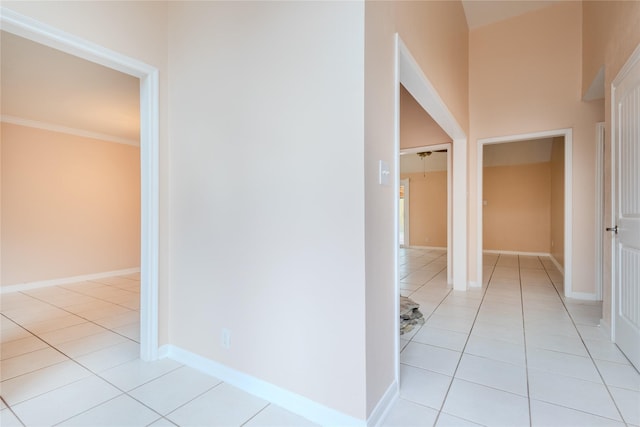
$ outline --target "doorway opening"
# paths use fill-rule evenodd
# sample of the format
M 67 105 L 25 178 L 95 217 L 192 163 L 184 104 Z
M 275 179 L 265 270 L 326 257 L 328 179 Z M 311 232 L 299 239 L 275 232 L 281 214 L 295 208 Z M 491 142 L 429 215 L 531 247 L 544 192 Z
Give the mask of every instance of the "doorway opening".
M 509 252 L 522 254 L 551 255 L 551 259 L 563 274 L 564 293 L 565 297 L 578 297 L 572 290 L 571 260 L 572 226 L 572 190 L 571 179 L 572 145 L 572 129 L 563 129 L 553 131 L 516 135 L 478 140 L 477 188 L 478 196 L 477 222 L 478 226 L 477 266 L 478 276 L 484 286 L 483 261 L 483 251 L 499 248 L 501 252 Z M 501 203 L 510 203 L 514 194 L 525 195 L 524 204 L 534 201 L 518 187 L 518 183 L 530 182 L 533 176 L 540 176 L 534 183 L 537 187 L 531 191 L 535 194 L 546 191 L 550 204 L 541 210 L 538 205 L 532 211 L 547 224 L 542 224 L 543 230 L 538 230 L 534 245 L 526 248 L 518 247 L 518 238 L 542 225 L 526 212 L 518 218 L 514 218 L 509 210 L 505 210 Z M 485 175 L 485 157 L 491 157 L 489 165 L 503 166 L 510 163 L 513 170 L 502 168 L 491 171 L 491 175 Z M 518 181 L 505 176 L 514 176 L 513 165 L 518 163 L 523 164 L 527 162 L 536 166 L 529 167 L 518 174 Z M 545 188 L 539 180 L 544 180 L 545 173 L 549 180 Z M 554 173 L 562 175 L 553 177 L 554 185 L 551 185 L 552 166 Z M 515 185 L 510 194 L 505 185 Z M 491 193 L 494 200 L 487 200 L 487 190 Z M 534 228 L 524 229 L 525 224 L 534 224 Z M 505 150 L 494 150 L 510 146 L 506 143 L 515 143 Z M 505 227 L 505 218 L 509 218 L 508 226 Z M 532 163 L 531 158 L 542 161 Z M 490 238 L 485 232 L 493 233 Z M 545 161 L 550 166 L 543 166 Z
M 140 79 L 140 164 L 141 196 L 140 200 L 141 220 L 141 254 L 140 339 L 140 356 L 142 360 L 149 361 L 158 359 L 158 294 L 159 200 L 159 155 L 159 82 L 158 69 L 133 58 L 128 57 L 9 10 L 3 9 L 0 15 L 0 23 L 4 31 L 35 42 Z

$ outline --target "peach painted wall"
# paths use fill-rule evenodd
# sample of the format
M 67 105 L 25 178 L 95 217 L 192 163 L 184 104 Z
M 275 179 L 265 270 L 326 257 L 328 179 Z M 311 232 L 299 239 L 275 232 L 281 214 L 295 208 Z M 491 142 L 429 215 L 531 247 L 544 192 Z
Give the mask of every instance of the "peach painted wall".
M 167 60 L 167 2 L 145 1 L 93 1 L 89 2 L 73 1 L 2 1 L 2 6 L 83 39 L 144 62 L 158 69 L 160 78 L 159 89 L 160 142 L 159 151 L 160 158 L 159 231 L 160 242 L 159 253 L 159 341 L 161 345 L 168 343 L 168 274 L 170 255 L 168 235 L 170 203 L 169 184 L 169 166 L 167 130 Z
M 549 253 L 550 243 L 550 162 L 540 163 L 484 167 L 483 180 L 483 199 L 487 202 L 483 210 L 483 249 L 490 250 Z
M 550 202 L 550 253 L 561 266 L 564 266 L 564 220 L 565 206 L 564 193 L 565 154 L 564 138 L 553 138 L 550 165 L 550 183 L 551 187 Z
M 402 149 L 447 143 L 453 141 L 421 106 L 417 102 L 405 88 L 401 84 L 400 89 L 400 148 Z
M 410 228 L 409 245 L 415 246 L 447 247 L 447 171 L 434 172 L 401 174 L 400 179 L 409 179 L 409 210 Z
M 173 345 L 265 381 L 357 419 L 366 418 L 365 288 L 363 122 L 364 94 L 364 4 L 356 2 L 171 2 L 169 6 L 170 122 L 172 191 L 171 243 L 176 248 L 171 259 L 171 312 L 170 339 Z M 222 328 L 231 330 L 231 346 L 228 350 L 218 344 Z
M 604 119 L 606 128 L 604 162 L 604 186 L 605 190 L 604 199 L 605 209 L 604 224 L 613 224 L 610 207 L 612 202 L 611 195 L 606 189 L 611 188 L 611 128 L 611 117 L 610 90 L 611 84 L 636 47 L 640 42 L 640 2 L 633 1 L 584 2 L 583 30 L 586 34 L 592 28 L 596 29 L 593 33 L 584 37 L 583 50 L 584 63 L 583 70 L 587 82 L 594 69 L 604 65 L 605 77 Z M 603 272 L 603 319 L 605 324 L 611 324 L 611 264 L 612 242 L 609 233 L 604 233 L 604 241 L 603 256 L 604 261 Z
M 468 29 L 461 1 L 365 1 L 365 122 L 364 167 L 366 272 L 366 330 L 367 414 L 371 413 L 383 395 L 393 383 L 396 369 L 395 330 L 395 276 L 394 263 L 396 239 L 394 231 L 397 227 L 394 216 L 394 207 L 397 202 L 397 183 L 387 186 L 379 186 L 377 177 L 379 160 L 387 161 L 391 167 L 391 177 L 396 173 L 393 163 L 395 152 L 394 141 L 395 135 L 394 110 L 396 89 L 394 79 L 395 48 L 394 35 L 397 31 L 405 44 L 464 130 L 468 130 Z
M 2 286 L 140 267 L 140 151 L 137 147 L 2 123 L 2 250 Z
M 556 5 L 470 31 L 470 125 L 471 133 L 469 149 L 470 198 L 469 257 L 470 280 L 477 281 L 477 191 L 473 182 L 477 174 L 477 139 L 514 135 L 568 128 L 573 128 L 573 155 L 571 179 L 573 183 L 573 256 L 573 288 L 574 292 L 595 293 L 594 270 L 595 255 L 594 246 L 595 124 L 604 117 L 602 102 L 581 102 L 582 38 L 582 7 L 580 2 L 563 2 Z

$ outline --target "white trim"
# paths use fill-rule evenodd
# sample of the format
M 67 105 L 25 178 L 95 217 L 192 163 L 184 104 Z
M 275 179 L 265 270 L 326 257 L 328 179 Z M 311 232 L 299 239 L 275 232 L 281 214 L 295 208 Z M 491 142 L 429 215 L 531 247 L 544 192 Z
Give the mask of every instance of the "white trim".
M 551 253 L 537 252 L 516 251 L 496 250 L 491 250 L 485 249 L 482 253 L 495 254 L 515 255 L 526 256 L 551 257 Z
M 111 135 L 69 127 L 38 121 L 7 115 L 1 115 L 0 119 L 3 123 L 7 123 L 31 128 L 66 134 L 87 138 L 139 147 L 139 141 L 118 137 Z
M 399 384 L 400 378 L 400 353 L 401 349 L 400 342 L 400 295 L 399 272 L 399 233 L 397 226 L 398 222 L 399 208 L 398 203 L 394 203 L 394 240 L 393 253 L 394 285 L 393 308 L 394 318 L 390 319 L 393 323 L 395 332 L 393 345 L 394 357 L 394 378 L 392 383 Z M 394 139 L 393 143 L 394 157 L 394 178 L 396 186 L 396 196 L 399 190 L 400 160 L 399 152 L 400 148 L 400 41 L 399 36 L 396 32 L 394 36 L 394 62 L 393 66 L 394 70 L 394 104 L 393 108 L 394 120 Z
M 465 291 L 468 286 L 467 265 L 467 137 L 462 129 L 435 88 L 431 83 L 397 33 L 396 34 L 397 64 L 399 72 L 396 87 L 400 82 L 414 98 L 433 119 L 452 139 L 452 203 L 452 228 L 451 263 L 448 268 L 452 270 L 452 281 L 454 290 Z
M 564 284 L 565 296 L 572 294 L 572 228 L 573 224 L 572 211 L 572 132 L 571 128 L 554 130 L 480 139 L 477 140 L 477 165 L 476 169 L 477 197 L 477 211 L 476 215 L 477 243 L 476 251 L 477 257 L 477 277 L 482 279 L 483 271 L 483 262 L 482 258 L 483 248 L 483 156 L 483 145 L 495 144 L 563 136 L 565 152 L 564 175 L 565 203 L 564 210 L 564 257 L 565 261 L 564 276 Z
M 603 233 L 605 228 L 604 221 L 604 158 L 605 136 L 605 122 L 596 123 L 596 161 L 595 170 L 596 174 L 595 181 L 595 236 L 595 276 L 596 294 L 597 300 L 602 300 L 603 286 Z
M 410 247 L 410 208 L 409 210 L 410 202 L 410 179 L 406 178 L 407 179 L 400 179 L 400 186 L 404 186 L 404 209 L 403 222 L 404 228 L 402 231 L 404 235 L 404 239 L 402 245 L 404 248 Z
M 565 292 L 565 298 L 577 300 L 588 301 L 597 301 L 597 297 L 595 293 L 573 292 L 569 293 L 568 295 L 566 291 Z
M 41 288 L 68 284 L 94 280 L 108 277 L 119 276 L 140 272 L 140 267 L 133 268 L 110 271 L 69 277 L 48 280 L 29 282 L 3 286 L 0 289 L 0 293 L 4 294 L 24 291 Z
M 158 358 L 158 286 L 159 206 L 159 84 L 158 69 L 142 62 L 60 30 L 0 6 L 0 24 L 3 30 L 81 58 L 133 76 L 140 78 L 140 119 L 141 133 L 140 137 L 141 177 L 141 333 L 140 358 L 148 362 Z
M 551 254 L 549 254 L 549 257 L 550 259 L 558 270 L 563 276 L 564 278 L 565 273 L 564 268 L 555 257 Z
M 367 426 L 366 421 L 352 417 L 316 402 L 310 399 L 260 379 L 234 369 L 212 360 L 172 345 L 162 346 L 160 353 L 168 358 L 217 378 L 246 392 L 280 406 L 289 411 L 322 425 L 347 426 Z M 386 393 L 379 403 L 380 407 L 379 411 L 386 411 L 386 407 L 389 403 L 389 398 Z M 383 400 L 388 400 L 384 404 Z
M 394 381 L 383 395 L 376 406 L 368 417 L 366 425 L 369 426 L 380 426 L 399 397 L 399 386 L 398 382 Z
M 405 247 L 408 249 L 419 249 L 438 250 L 447 250 L 447 247 L 431 246 L 426 246 L 414 245 L 413 245 Z

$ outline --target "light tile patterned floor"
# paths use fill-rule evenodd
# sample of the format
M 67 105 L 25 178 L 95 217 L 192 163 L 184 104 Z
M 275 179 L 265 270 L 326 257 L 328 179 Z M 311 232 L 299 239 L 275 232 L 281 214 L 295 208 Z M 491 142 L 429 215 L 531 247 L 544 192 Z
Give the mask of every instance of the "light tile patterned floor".
M 599 328 L 600 309 L 597 304 L 564 301 L 555 289 L 562 287 L 562 277 L 547 258 L 485 255 L 485 288 L 462 293 L 453 291 L 446 285 L 446 255 L 440 250 L 401 249 L 401 292 L 419 302 L 427 324 L 401 337 L 401 395 L 383 423 L 387 426 L 640 426 L 640 375 Z M 131 275 L 2 295 L 0 323 L 2 327 L 0 425 L 4 427 L 59 425 L 90 427 L 97 426 L 306 426 L 314 424 L 281 408 L 168 359 L 149 364 L 139 361 L 139 275 Z
M 0 387 L 0 427 L 22 426 L 33 427 L 57 425 L 85 427 L 108 426 L 150 426 L 159 427 L 180 425 L 221 426 L 310 426 L 314 424 L 298 416 L 209 376 L 170 360 L 146 363 L 139 360 L 139 319 L 140 289 L 139 274 L 78 283 L 0 295 L 1 356 Z
M 486 254 L 484 258 L 484 288 L 461 292 L 453 291 L 446 283 L 446 257 L 444 251 L 421 249 L 400 249 L 401 293 L 419 302 L 426 319 L 425 325 L 401 337 L 400 397 L 383 422 L 385 426 L 626 426 L 640 426 L 640 375 L 600 328 L 601 304 L 563 299 L 562 276 L 549 259 L 544 257 Z

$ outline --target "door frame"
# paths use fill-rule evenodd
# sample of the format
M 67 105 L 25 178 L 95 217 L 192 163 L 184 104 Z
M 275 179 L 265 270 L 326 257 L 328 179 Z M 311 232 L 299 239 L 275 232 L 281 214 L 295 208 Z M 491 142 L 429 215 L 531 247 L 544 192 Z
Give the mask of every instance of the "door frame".
M 88 61 L 93 62 L 140 79 L 140 136 L 141 210 L 141 289 L 140 312 L 140 358 L 146 362 L 158 359 L 158 310 L 159 230 L 159 72 L 157 68 L 41 22 L 15 12 L 4 7 L 0 7 L 0 23 L 2 30 L 61 51 Z
M 480 139 L 477 140 L 477 171 L 476 175 L 477 189 L 477 212 L 476 216 L 477 224 L 477 245 L 476 249 L 477 257 L 478 286 L 482 287 L 483 281 L 483 147 L 487 145 L 555 137 L 564 137 L 564 254 L 564 295 L 568 297 L 584 299 L 584 295 L 574 293 L 572 289 L 572 176 L 572 128 L 561 129 Z
M 605 192 L 604 171 L 605 130 L 605 122 L 600 122 L 596 124 L 596 145 L 595 184 L 596 195 L 595 230 L 595 248 L 596 254 L 595 271 L 596 301 L 602 301 L 603 297 L 603 264 L 604 260 L 603 243 L 604 245 L 603 235 L 605 227 L 604 222 L 604 196 Z
M 452 181 L 451 186 L 451 208 L 452 222 L 451 247 L 447 254 L 452 258 L 447 269 L 451 271 L 451 280 L 454 290 L 463 291 L 468 289 L 467 266 L 468 261 L 467 254 L 467 136 L 440 96 L 435 88 L 426 76 L 397 32 L 395 38 L 396 51 L 395 88 L 395 182 L 399 183 L 399 158 L 400 154 L 399 113 L 400 82 L 419 104 L 452 139 L 451 148 Z M 397 225 L 398 207 L 396 203 L 395 212 L 395 235 L 394 243 L 398 247 Z M 396 249 L 395 272 L 396 288 L 399 294 L 397 255 Z
M 410 188 L 409 190 L 410 183 L 409 179 L 400 179 L 400 186 L 404 186 L 404 197 L 403 195 L 404 202 L 403 229 L 404 239 L 402 245 L 405 248 L 410 246 L 410 241 L 409 237 L 410 229 L 409 218 L 410 220 L 410 215 L 408 207 L 410 202 Z
M 400 155 L 412 154 L 426 151 L 441 150 L 446 150 L 447 154 L 447 283 L 451 285 L 453 282 L 453 277 L 452 258 L 452 238 L 453 214 L 452 175 L 452 143 L 443 143 L 434 145 L 418 147 L 414 147 L 400 150 Z M 407 207 L 405 205 L 406 218 L 409 216 Z M 405 193 L 405 199 L 407 200 L 407 193 Z M 408 225 L 405 231 L 409 230 Z

